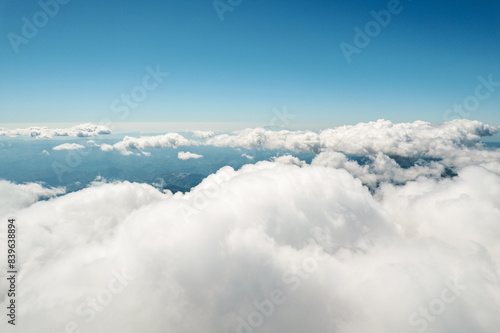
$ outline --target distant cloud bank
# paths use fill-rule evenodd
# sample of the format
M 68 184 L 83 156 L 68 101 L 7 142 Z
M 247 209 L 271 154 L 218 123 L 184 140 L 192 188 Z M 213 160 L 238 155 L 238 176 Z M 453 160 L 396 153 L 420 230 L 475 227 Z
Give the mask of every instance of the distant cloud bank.
M 35 138 L 51 138 L 57 136 L 84 137 L 90 137 L 94 136 L 101 135 L 111 134 L 111 130 L 107 126 L 97 125 L 88 123 L 74 126 L 70 128 L 64 129 L 50 129 L 46 127 L 32 127 L 24 129 L 12 129 L 0 128 L 0 136 L 29 136 Z

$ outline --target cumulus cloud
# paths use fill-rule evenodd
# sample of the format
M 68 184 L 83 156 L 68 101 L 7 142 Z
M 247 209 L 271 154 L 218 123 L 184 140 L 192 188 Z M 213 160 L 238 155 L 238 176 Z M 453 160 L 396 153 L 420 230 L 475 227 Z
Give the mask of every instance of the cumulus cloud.
M 245 153 L 244 153 L 240 156 L 243 157 L 244 157 L 248 159 L 252 160 L 256 157 L 247 154 Z
M 152 148 L 176 148 L 182 146 L 194 145 L 199 144 L 195 141 L 189 140 L 177 133 L 166 133 L 168 134 L 153 136 L 144 136 L 137 138 L 127 136 L 122 140 L 112 145 L 106 144 L 101 145 L 101 150 L 106 151 L 117 150 L 124 155 L 131 155 L 135 153 L 132 150 L 137 150 L 141 152 L 145 149 Z
M 373 196 L 361 182 L 345 170 L 319 165 L 292 165 L 279 162 L 261 162 L 243 166 L 240 170 L 224 167 L 187 193 L 163 193 L 149 185 L 124 182 L 95 184 L 81 191 L 24 206 L 17 213 L 22 262 L 19 299 L 26 305 L 19 308 L 19 332 L 45 331 L 62 332 L 68 324 L 93 332 L 134 332 L 147 326 L 149 332 L 164 332 L 166 327 L 175 332 L 414 332 L 426 330 L 438 333 L 459 332 L 495 332 L 500 322 L 499 236 L 500 206 L 500 176 L 479 166 L 465 167 L 456 178 L 433 180 L 420 178 L 403 186 L 383 185 Z M 0 279 L 0 288 L 5 291 L 7 282 Z M 337 155 L 338 162 L 346 164 L 342 156 Z
M 62 332 L 68 327 L 95 332 L 135 332 L 147 326 L 148 332 L 164 332 L 166 327 L 174 332 L 381 332 L 496 332 L 500 322 L 500 149 L 484 149 L 479 137 L 495 133 L 497 128 L 472 121 L 455 121 L 436 126 L 422 122 L 399 124 L 380 121 L 326 130 L 322 132 L 247 130 L 231 134 L 215 135 L 198 144 L 259 149 L 283 149 L 318 152 L 310 164 L 291 155 L 276 156 L 269 161 L 246 164 L 237 171 L 226 165 L 186 193 L 163 191 L 164 179 L 154 186 L 127 182 L 107 183 L 101 178 L 83 190 L 65 194 L 64 188 L 46 188 L 37 184 L 19 185 L 0 180 L 0 220 L 14 215 L 19 225 L 20 283 L 18 332 Z M 150 148 L 189 146 L 194 142 L 174 133 L 151 137 L 127 138 L 113 145 L 101 144 L 100 149 L 128 154 Z M 0 290 L 7 290 L 7 280 L 0 280 Z M 5 308 L 7 299 L 0 294 L 0 305 Z M 0 243 L 5 242 L 5 231 L 0 231 Z M 195 154 L 180 151 L 179 158 Z M 0 262 L 0 270 L 6 271 L 5 262 Z M 395 155 L 406 157 L 404 165 Z M 456 174 L 446 174 L 452 165 Z
M 193 159 L 198 159 L 203 157 L 203 155 L 193 153 L 189 152 L 185 152 L 181 151 L 179 152 L 178 153 L 178 159 L 184 160 Z
M 480 166 L 485 168 L 500 175 L 500 149 L 480 149 L 465 148 L 461 149 L 452 150 L 442 155 L 442 163 L 446 165 L 453 166 L 458 169 L 473 165 Z
M 193 145 L 204 145 L 220 147 L 272 150 L 289 150 L 297 152 L 310 152 L 318 154 L 327 151 L 333 151 L 362 156 L 377 156 L 380 163 L 384 158 L 387 163 L 392 163 L 383 156 L 400 156 L 414 158 L 435 158 L 442 159 L 442 163 L 445 167 L 458 169 L 470 164 L 479 165 L 498 172 L 495 161 L 498 157 L 498 151 L 488 152 L 481 143 L 481 137 L 494 135 L 500 128 L 476 121 L 461 119 L 437 125 L 422 121 L 395 124 L 387 120 L 338 127 L 324 130 L 318 133 L 311 131 L 269 130 L 262 128 L 257 128 L 216 135 L 211 131 L 194 131 L 194 136 L 202 140 L 190 140 L 177 133 L 170 133 L 154 136 L 144 136 L 139 138 L 127 137 L 113 145 L 103 144 L 98 146 L 104 151 L 118 150 L 123 155 L 141 154 L 148 155 L 143 149 L 154 148 L 174 148 Z M 436 174 L 439 170 L 438 164 L 431 164 L 430 169 L 426 166 L 404 171 L 406 175 L 399 177 L 406 179 L 415 179 L 416 172 Z M 243 157 L 252 157 L 243 153 Z
M 65 144 L 61 144 L 52 148 L 54 150 L 72 150 L 83 149 L 86 147 L 82 145 L 74 143 L 63 143 Z
M 209 138 L 215 135 L 215 132 L 211 131 L 198 131 L 194 130 L 196 131 L 192 131 L 194 137 L 198 138 L 205 139 Z
M 381 152 L 388 155 L 411 156 L 439 156 L 454 149 L 464 147 L 475 147 L 479 145 L 481 136 L 490 136 L 498 132 L 498 127 L 492 126 L 476 121 L 463 119 L 447 122 L 441 125 L 434 125 L 427 122 L 417 121 L 410 123 L 395 124 L 387 120 L 379 120 L 375 122 L 363 123 L 352 126 L 346 126 L 325 130 L 319 134 L 324 147 L 352 154 L 368 154 Z
M 277 156 L 272 158 L 272 161 L 284 164 L 294 165 L 301 166 L 306 164 L 306 162 L 301 160 L 298 158 L 291 155 L 286 155 L 282 156 Z
M 53 197 L 65 193 L 65 188 L 61 187 L 55 188 L 48 188 L 37 183 L 17 184 L 4 180 L 0 180 L 0 212 L 10 214 L 18 210 L 19 209 L 27 207 L 41 199 Z
M 111 130 L 107 127 L 102 125 L 97 125 L 89 123 L 74 126 L 70 128 L 62 129 L 52 129 L 45 127 L 32 127 L 24 129 L 12 129 L 0 128 L 0 136 L 30 136 L 34 138 L 51 138 L 55 136 L 87 137 L 90 137 L 100 135 L 111 134 Z
M 393 159 L 382 153 L 368 156 L 368 161 L 361 166 L 357 161 L 349 160 L 345 154 L 338 152 L 329 149 L 317 155 L 310 164 L 344 169 L 354 176 L 358 178 L 365 184 L 371 187 L 376 187 L 380 182 L 403 183 L 422 177 L 440 178 L 445 173 L 445 166 L 435 161 L 428 162 L 420 160 L 412 166 L 408 168 L 403 168 Z
M 99 146 L 102 151 L 108 152 L 114 150 L 114 149 L 113 145 L 107 144 L 103 144 L 99 145 Z
M 260 128 L 238 131 L 232 134 L 220 134 L 207 140 L 205 144 L 222 147 L 241 147 L 249 149 L 261 148 L 266 149 L 284 149 L 298 151 L 319 152 L 328 148 L 350 154 L 357 154 L 361 155 L 383 153 L 388 155 L 411 156 L 438 156 L 458 148 L 467 147 L 480 147 L 480 137 L 493 135 L 498 132 L 498 127 L 489 125 L 476 121 L 463 119 L 450 121 L 440 125 L 434 125 L 423 121 L 395 124 L 387 120 L 381 120 L 349 126 L 343 126 L 331 129 L 327 129 L 317 133 L 310 131 L 273 131 Z
M 219 147 L 240 147 L 248 149 L 254 149 L 258 148 L 269 149 L 285 149 L 297 151 L 318 151 L 321 146 L 318 134 L 311 131 L 292 131 L 286 130 L 276 131 L 268 130 L 261 128 L 247 129 L 242 131 L 238 131 L 233 134 L 221 134 L 213 137 L 206 140 L 206 144 Z

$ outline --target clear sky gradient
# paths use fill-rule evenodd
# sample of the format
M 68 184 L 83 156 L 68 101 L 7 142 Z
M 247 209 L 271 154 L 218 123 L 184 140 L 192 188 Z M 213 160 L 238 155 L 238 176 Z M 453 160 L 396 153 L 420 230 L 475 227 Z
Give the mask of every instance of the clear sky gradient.
M 444 122 L 447 110 L 476 94 L 480 76 L 500 82 L 500 1 L 469 1 L 401 0 L 398 14 L 391 14 L 391 22 L 373 33 L 369 44 L 347 61 L 340 47 L 342 41 L 355 46 L 355 26 L 364 30 L 367 23 L 374 20 L 370 12 L 387 9 L 389 1 L 231 0 L 220 0 L 233 10 L 224 12 L 222 21 L 211 0 L 140 1 L 136 0 L 72 0 L 59 6 L 59 11 L 45 21 L 38 0 L 3 0 L 0 5 L 0 122 L 98 122 L 105 118 L 134 122 L 162 121 L 167 122 L 267 122 L 274 117 L 272 110 L 285 107 L 296 123 L 350 124 L 384 118 L 395 122 L 421 120 L 439 123 Z M 480 89 L 481 98 L 464 117 L 500 126 L 500 83 L 493 87 Z M 134 87 L 143 86 L 148 67 L 154 70 L 157 65 L 168 74 L 159 84 L 151 78 L 146 79 L 147 96 L 133 108 L 120 101 L 123 94 L 130 94 Z M 32 24 L 38 18 L 38 32 L 27 39 L 23 34 L 23 17 Z M 26 39 L 15 47 L 12 42 L 13 34 Z M 455 111 L 447 118 L 462 118 Z

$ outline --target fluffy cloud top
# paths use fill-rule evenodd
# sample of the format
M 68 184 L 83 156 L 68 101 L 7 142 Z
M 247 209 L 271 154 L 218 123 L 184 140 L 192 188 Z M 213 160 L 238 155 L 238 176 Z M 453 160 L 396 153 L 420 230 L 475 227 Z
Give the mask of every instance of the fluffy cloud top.
M 385 185 L 373 195 L 345 170 L 316 165 L 299 166 L 280 163 L 261 162 L 236 170 L 226 166 L 187 193 L 163 193 L 148 185 L 123 182 L 108 184 L 96 183 L 86 189 L 47 201 L 21 204 L 15 214 L 18 222 L 22 263 L 18 298 L 25 306 L 18 308 L 19 322 L 15 329 L 20 332 L 46 331 L 63 332 L 68 325 L 92 332 L 135 332 L 147 326 L 148 332 L 164 332 L 166 327 L 176 332 L 391 332 L 496 332 L 500 321 L 500 284 L 497 273 L 500 265 L 500 176 L 478 166 L 464 168 L 456 178 L 440 180 L 421 179 L 402 186 Z M 2 279 L 0 288 L 6 291 L 7 281 Z
M 206 144 L 219 147 L 242 147 L 248 149 L 260 148 L 267 149 L 285 149 L 297 151 L 318 151 L 321 146 L 318 134 L 311 131 L 287 131 L 289 130 L 275 131 L 268 130 L 261 128 L 249 129 L 241 131 L 235 132 L 235 134 L 221 134 L 213 137 L 206 140 Z
M 54 150 L 70 150 L 83 149 L 86 147 L 84 146 L 79 144 L 73 143 L 63 143 L 65 144 L 61 144 L 52 148 Z
M 136 138 L 128 137 L 112 146 L 123 154 L 132 154 L 131 149 L 161 148 L 194 145 L 207 145 L 211 146 L 253 149 L 288 150 L 299 152 L 312 152 L 317 153 L 329 149 L 349 154 L 365 155 L 381 153 L 388 155 L 408 156 L 415 157 L 423 156 L 430 157 L 442 157 L 446 154 L 451 154 L 457 149 L 476 149 L 481 148 L 480 139 L 485 136 L 491 136 L 498 132 L 499 128 L 476 121 L 462 119 L 448 122 L 441 125 L 434 125 L 427 122 L 419 121 L 395 124 L 387 120 L 383 120 L 323 130 L 319 133 L 308 131 L 291 131 L 287 130 L 275 131 L 262 128 L 248 129 L 228 134 L 222 134 L 216 135 L 212 132 L 195 132 L 194 136 L 202 140 L 190 140 L 177 133 L 169 133 L 162 135 Z M 111 150 L 107 144 L 105 150 Z
M 118 150 L 121 154 L 126 155 L 134 154 L 134 152 L 129 150 L 138 150 L 142 152 L 142 150 L 150 148 L 176 148 L 181 146 L 185 146 L 197 144 L 197 142 L 189 140 L 177 133 L 166 133 L 168 134 L 153 136 L 144 136 L 137 138 L 126 136 L 123 140 L 111 145 L 107 144 L 101 145 L 101 150 L 105 151 Z
M 65 189 L 60 187 L 58 188 L 47 188 L 37 183 L 21 184 L 17 185 L 11 182 L 0 180 L 0 212 L 7 214 L 12 213 L 21 208 L 27 207 L 41 199 L 53 197 L 65 193 Z
M 498 132 L 498 128 L 476 121 L 462 119 L 448 122 L 441 125 L 433 125 L 423 121 L 395 124 L 386 120 L 380 120 L 376 122 L 362 123 L 352 126 L 345 126 L 326 130 L 320 133 L 320 139 L 325 148 L 330 148 L 352 154 L 359 154 L 382 153 L 390 155 L 409 156 L 439 156 L 456 148 L 469 147 L 474 147 L 478 145 L 482 136 L 490 136 Z
M 211 137 L 215 135 L 215 132 L 211 131 L 191 131 L 193 132 L 193 136 L 197 138 L 206 139 Z
M 403 168 L 394 160 L 382 153 L 367 156 L 369 160 L 366 164 L 361 165 L 356 161 L 349 160 L 345 154 L 331 150 L 327 150 L 319 154 L 314 158 L 311 164 L 347 170 L 349 173 L 358 178 L 365 184 L 371 187 L 375 187 L 382 182 L 388 182 L 401 184 L 422 177 L 440 178 L 445 173 L 445 165 L 436 161 L 428 162 L 422 161 L 408 168 Z
M 250 130 L 208 138 L 206 144 L 237 147 L 318 151 L 310 165 L 292 155 L 275 157 L 271 161 L 245 165 L 237 171 L 226 165 L 186 193 L 161 191 L 147 184 L 93 182 L 88 188 L 65 195 L 63 188 L 45 188 L 38 184 L 18 185 L 0 180 L 0 220 L 14 216 L 18 222 L 20 259 L 18 325 L 18 332 L 78 330 L 96 332 L 135 332 L 147 327 L 148 332 L 164 332 L 166 328 L 176 332 L 330 332 L 343 333 L 366 332 L 473 332 L 496 333 L 500 322 L 500 149 L 482 149 L 478 138 L 495 133 L 498 129 L 477 122 L 455 121 L 437 126 L 422 122 L 398 124 L 382 121 L 330 129 L 317 134 L 309 132 Z M 175 147 L 194 144 L 176 133 L 152 137 L 127 138 L 114 145 L 100 145 L 102 150 L 117 150 L 125 154 L 148 148 Z M 403 168 L 391 155 L 400 155 L 412 162 Z M 0 290 L 8 290 L 7 279 L 0 280 Z M 5 229 L 0 229 L 0 244 L 6 241 Z M 0 296 L 0 305 L 6 309 L 7 297 Z M 453 176 L 447 174 L 450 164 L 455 167 Z M 0 270 L 7 271 L 5 261 L 0 262 Z M 8 323 L 1 321 L 0 330 L 6 329 Z
M 272 160 L 279 163 L 293 165 L 301 166 L 306 164 L 306 162 L 301 160 L 298 158 L 291 155 L 285 155 L 283 156 L 273 157 Z
M 203 157 L 203 155 L 193 153 L 189 152 L 185 152 L 181 151 L 179 152 L 178 153 L 178 158 L 182 160 L 194 159 L 198 159 Z
M 102 125 L 97 125 L 88 123 L 74 126 L 70 128 L 64 129 L 50 129 L 46 127 L 32 127 L 24 129 L 12 129 L 0 128 L 0 136 L 30 136 L 34 138 L 51 138 L 55 136 L 89 137 L 100 135 L 111 134 L 111 130 L 107 127 Z
M 482 136 L 489 136 L 498 132 L 498 128 L 476 121 L 462 119 L 448 122 L 441 125 L 433 125 L 423 121 L 395 124 L 386 120 L 379 120 L 375 122 L 363 123 L 352 126 L 345 126 L 324 130 L 319 133 L 308 131 L 272 131 L 261 128 L 248 129 L 231 134 L 223 134 L 215 136 L 207 140 L 205 144 L 223 147 L 241 147 L 249 149 L 257 148 L 270 149 L 286 149 L 296 151 L 304 151 L 317 152 L 328 148 L 351 154 L 375 154 L 381 152 L 388 155 L 415 156 L 423 155 L 430 156 L 435 156 L 460 147 L 474 147 L 478 145 Z

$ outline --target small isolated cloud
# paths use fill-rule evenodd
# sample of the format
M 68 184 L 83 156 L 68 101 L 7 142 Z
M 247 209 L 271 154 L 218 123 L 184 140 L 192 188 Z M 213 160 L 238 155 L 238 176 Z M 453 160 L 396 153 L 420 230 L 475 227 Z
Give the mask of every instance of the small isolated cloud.
M 52 148 L 54 150 L 70 150 L 83 149 L 86 147 L 84 146 L 79 144 L 73 143 L 66 143 L 59 145 Z
M 178 158 L 182 160 L 194 159 L 198 159 L 203 157 L 203 155 L 187 152 L 180 151 L 179 153 L 178 151 Z
M 241 156 L 251 160 L 255 159 L 254 158 L 254 157 L 249 155 L 245 153 L 244 152 Z
M 89 123 L 74 126 L 70 128 L 64 129 L 52 129 L 45 127 L 31 127 L 24 129 L 12 129 L 0 128 L 0 136 L 30 136 L 33 138 L 51 138 L 55 136 L 87 137 L 94 137 L 92 136 L 111 134 L 111 130 L 107 127 L 102 125 L 97 125 Z
M 44 150 L 39 154 L 48 156 L 51 154 L 46 150 Z

